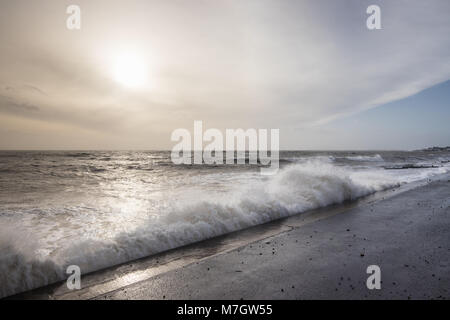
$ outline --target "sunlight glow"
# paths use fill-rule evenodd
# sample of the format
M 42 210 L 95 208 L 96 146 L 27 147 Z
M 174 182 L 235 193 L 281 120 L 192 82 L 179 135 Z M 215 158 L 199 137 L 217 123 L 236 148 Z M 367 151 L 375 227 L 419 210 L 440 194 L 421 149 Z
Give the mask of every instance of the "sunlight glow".
M 146 64 L 143 59 L 135 55 L 131 54 L 124 54 L 119 56 L 115 59 L 113 72 L 114 74 L 114 79 L 118 82 L 127 87 L 134 88 L 141 87 L 147 83 L 147 68 Z

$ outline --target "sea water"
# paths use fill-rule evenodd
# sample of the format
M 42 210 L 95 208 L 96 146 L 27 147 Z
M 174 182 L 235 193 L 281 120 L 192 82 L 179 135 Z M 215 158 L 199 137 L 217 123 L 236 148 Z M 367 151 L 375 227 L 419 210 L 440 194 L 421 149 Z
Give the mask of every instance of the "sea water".
M 65 278 L 68 265 L 78 265 L 86 273 L 191 243 L 317 208 L 354 199 L 403 184 L 448 172 L 450 168 L 450 151 L 404 151 L 328 152 L 286 151 L 280 152 L 280 169 L 275 176 L 261 176 L 258 165 L 174 165 L 167 151 L 0 151 L 0 297 L 6 296 L 48 284 Z

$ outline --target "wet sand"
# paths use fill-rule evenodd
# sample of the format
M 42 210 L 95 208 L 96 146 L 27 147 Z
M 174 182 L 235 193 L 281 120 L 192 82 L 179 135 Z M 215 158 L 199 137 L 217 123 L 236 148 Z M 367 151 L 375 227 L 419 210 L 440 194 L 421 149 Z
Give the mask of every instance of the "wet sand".
M 81 290 L 69 291 L 63 282 L 13 297 L 23 299 L 450 299 L 450 175 L 444 175 L 427 184 L 421 183 L 379 193 L 356 202 L 320 209 L 195 244 L 83 276 Z M 369 265 L 378 265 L 381 270 L 381 290 L 369 290 L 366 285 L 367 275 L 366 270 Z

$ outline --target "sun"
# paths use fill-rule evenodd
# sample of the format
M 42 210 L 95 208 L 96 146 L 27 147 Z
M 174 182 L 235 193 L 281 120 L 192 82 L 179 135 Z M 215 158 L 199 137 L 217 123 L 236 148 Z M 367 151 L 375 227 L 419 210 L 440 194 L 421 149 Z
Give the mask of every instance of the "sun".
M 137 55 L 133 54 L 123 54 L 116 57 L 114 64 L 113 75 L 115 80 L 126 87 L 132 88 L 136 88 L 144 86 L 148 82 L 147 75 L 147 66 L 145 62 L 142 58 Z

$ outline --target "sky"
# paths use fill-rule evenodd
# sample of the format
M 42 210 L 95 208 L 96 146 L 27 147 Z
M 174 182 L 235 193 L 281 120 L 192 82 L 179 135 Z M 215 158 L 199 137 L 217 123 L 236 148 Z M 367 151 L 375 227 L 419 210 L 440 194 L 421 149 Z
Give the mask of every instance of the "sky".
M 82 0 L 58 1 L 0 0 L 0 149 L 171 149 L 175 143 L 170 140 L 171 133 L 178 128 L 193 129 L 193 120 L 202 120 L 205 128 L 280 129 L 280 149 L 414 149 L 434 145 L 450 145 L 449 117 L 450 91 L 450 1 L 376 0 L 304 0 L 245 0 L 189 0 L 134 0 L 128 1 Z M 373 3 L 381 8 L 381 30 L 370 30 L 366 27 L 367 7 Z M 68 30 L 66 7 L 76 3 L 81 9 L 81 30 Z

